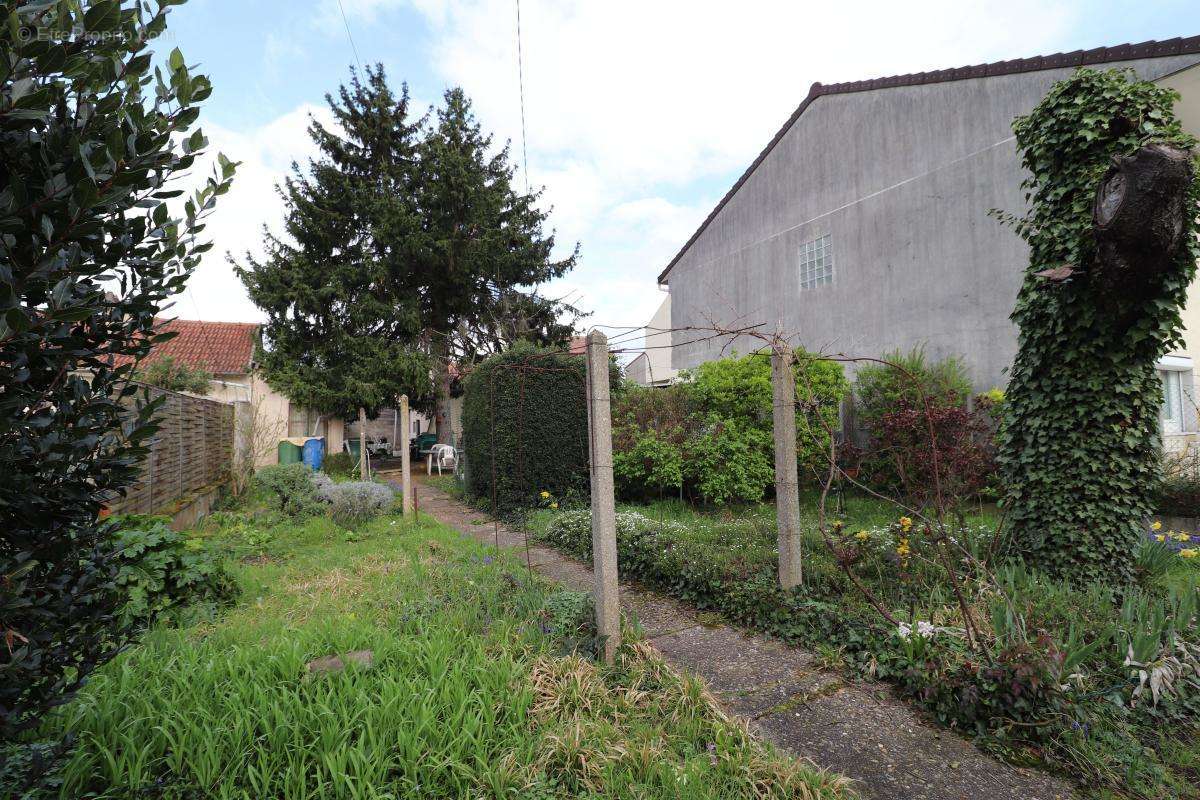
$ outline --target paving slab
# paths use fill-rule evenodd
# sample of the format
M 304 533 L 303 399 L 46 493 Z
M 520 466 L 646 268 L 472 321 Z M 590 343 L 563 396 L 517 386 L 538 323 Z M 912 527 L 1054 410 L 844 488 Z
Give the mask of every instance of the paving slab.
M 1013 767 L 989 757 L 959 736 L 930 726 L 903 703 L 886 693 L 883 699 L 854 685 L 758 718 L 751 723 L 752 730 L 794 752 L 802 753 L 818 764 L 856 779 L 865 798 L 910 798 L 914 800 L 940 800 L 950 798 L 1000 800 L 1064 800 L 1075 796 L 1069 786 L 1042 773 Z
M 620 600 L 622 611 L 640 626 L 645 636 L 653 642 L 658 637 L 673 634 L 699 625 L 694 612 L 678 601 L 638 589 L 634 589 L 623 585 L 621 589 Z
M 824 669 L 816 655 L 767 637 L 721 624 L 701 624 L 696 612 L 677 600 L 622 583 L 620 600 L 624 613 L 638 619 L 650 643 L 674 666 L 699 675 L 726 709 L 746 723 L 757 735 L 796 755 L 857 780 L 857 791 L 870 800 L 1068 800 L 1076 797 L 1070 784 L 1042 772 L 1017 768 L 990 757 L 953 732 L 935 727 L 882 684 L 848 681 L 838 673 Z M 420 511 L 485 543 L 495 543 L 492 524 L 480 525 L 481 513 L 457 502 L 432 486 L 416 481 Z M 532 567 L 539 573 L 575 590 L 590 591 L 593 577 L 589 565 L 538 545 L 529 546 Z M 500 526 L 500 545 L 525 551 L 525 535 Z

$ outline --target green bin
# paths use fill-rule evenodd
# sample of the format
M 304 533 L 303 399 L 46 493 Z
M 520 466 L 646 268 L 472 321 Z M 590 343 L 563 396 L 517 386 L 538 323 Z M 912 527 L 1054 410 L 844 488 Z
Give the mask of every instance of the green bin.
M 302 447 L 288 440 L 281 440 L 278 446 L 278 464 L 285 464 L 302 463 L 303 455 Z
M 348 445 L 350 455 L 354 465 L 357 467 L 360 461 L 361 443 L 358 437 L 349 440 L 345 443 Z

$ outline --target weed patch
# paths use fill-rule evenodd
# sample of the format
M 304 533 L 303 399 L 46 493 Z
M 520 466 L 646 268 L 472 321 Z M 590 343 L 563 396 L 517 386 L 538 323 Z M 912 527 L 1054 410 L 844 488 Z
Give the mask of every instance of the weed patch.
M 257 517 L 245 509 L 227 511 L 194 533 L 215 551 L 228 553 L 244 602 L 215 619 L 189 628 L 155 628 L 143 642 L 97 673 L 77 701 L 61 709 L 46 723 L 43 735 L 72 730 L 78 743 L 61 776 L 64 796 L 191 798 L 361 798 L 631 796 L 653 798 L 849 797 L 845 780 L 777 754 L 725 717 L 696 681 L 676 676 L 642 644 L 626 643 L 612 668 L 589 661 L 590 609 L 586 595 L 550 588 L 510 559 L 423 518 L 419 523 L 388 516 L 367 520 L 353 542 L 328 518 Z M 310 661 L 370 650 L 370 667 L 348 661 L 342 670 L 309 676 Z M 267 534 L 266 554 L 244 562 L 247 529 Z

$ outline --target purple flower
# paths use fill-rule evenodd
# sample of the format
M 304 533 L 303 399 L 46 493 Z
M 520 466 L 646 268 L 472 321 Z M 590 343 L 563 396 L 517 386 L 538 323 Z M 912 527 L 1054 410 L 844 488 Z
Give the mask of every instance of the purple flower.
M 484 565 L 489 565 L 493 563 L 493 558 L 490 556 L 485 556 L 483 560 Z

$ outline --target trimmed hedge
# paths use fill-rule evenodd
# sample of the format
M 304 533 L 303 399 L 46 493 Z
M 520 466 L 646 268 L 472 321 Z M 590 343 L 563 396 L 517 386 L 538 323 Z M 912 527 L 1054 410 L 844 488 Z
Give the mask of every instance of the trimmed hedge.
M 466 493 L 490 510 L 492 499 L 492 475 L 496 478 L 495 497 L 496 513 L 506 517 L 535 505 L 540 492 L 546 491 L 559 498 L 586 497 L 589 490 L 585 358 L 519 344 L 504 353 L 491 357 L 474 368 L 464 383 L 463 426 L 467 473 Z M 614 365 L 609 379 L 615 390 L 619 375 Z

